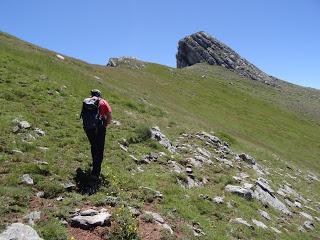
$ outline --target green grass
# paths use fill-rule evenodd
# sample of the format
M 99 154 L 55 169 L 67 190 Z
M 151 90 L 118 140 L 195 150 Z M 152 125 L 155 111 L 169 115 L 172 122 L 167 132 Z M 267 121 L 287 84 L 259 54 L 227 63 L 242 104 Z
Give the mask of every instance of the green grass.
M 2 216 L 0 224 L 2 230 L 13 216 L 21 219 L 28 211 L 32 197 L 38 191 L 43 191 L 54 208 L 52 212 L 44 208 L 47 224 L 43 223 L 36 225 L 44 239 L 63 239 L 66 235 L 65 228 L 57 222 L 57 218 L 65 215 L 70 210 L 88 204 L 99 206 L 104 205 L 104 195 L 118 196 L 125 204 L 142 207 L 149 199 L 139 186 L 147 186 L 160 191 L 165 195 L 161 203 L 153 203 L 155 208 L 188 239 L 193 237 L 187 225 L 194 221 L 199 222 L 206 235 L 201 239 L 228 239 L 232 238 L 259 239 L 268 239 L 275 236 L 272 232 L 247 229 L 243 226 L 229 224 L 230 219 L 241 216 L 249 221 L 253 218 L 263 221 L 256 211 L 263 206 L 255 201 L 248 202 L 237 196 L 225 193 L 225 201 L 235 202 L 236 207 L 230 209 L 199 198 L 199 193 L 211 196 L 224 195 L 223 187 L 233 181 L 232 176 L 236 173 L 235 169 L 225 169 L 218 166 L 207 166 L 194 172 L 198 176 L 209 176 L 212 180 L 206 187 L 190 190 L 181 188 L 176 182 L 176 174 L 169 171 L 165 164 L 171 155 L 156 142 L 150 139 L 149 127 L 157 125 L 171 139 L 176 139 L 182 133 L 194 133 L 202 130 L 215 132 L 220 138 L 229 142 L 234 151 L 251 153 L 261 163 L 270 169 L 286 169 L 287 164 L 305 171 L 310 170 L 319 175 L 320 131 L 317 100 L 307 102 L 307 90 L 283 83 L 283 91 L 240 77 L 219 67 L 209 67 L 203 64 L 184 69 L 174 69 L 156 64 L 146 63 L 143 69 L 132 69 L 128 67 L 110 68 L 90 64 L 68 57 L 63 61 L 56 58 L 55 53 L 34 46 L 2 33 L 0 37 L 0 120 L 0 212 Z M 121 122 L 121 126 L 112 126 L 107 130 L 106 155 L 102 170 L 107 182 L 96 195 L 88 196 L 73 192 L 65 192 L 61 184 L 74 178 L 77 168 L 88 169 L 91 161 L 88 141 L 83 131 L 79 115 L 82 99 L 94 88 L 99 88 L 113 109 L 113 117 Z M 120 205 L 115 209 L 120 215 L 115 220 L 117 227 L 111 235 L 115 239 L 123 237 L 136 239 L 136 223 Z M 314 201 L 319 200 L 319 189 L 316 184 L 307 184 L 303 180 L 294 182 L 289 178 L 274 174 L 272 178 L 275 185 L 285 179 L 295 185 L 295 189 Z M 168 154 L 158 162 L 143 166 L 145 172 L 132 174 L 137 165 L 128 155 L 132 154 L 139 159 L 146 153 L 163 151 Z M 15 135 L 11 130 L 16 118 L 31 122 L 32 128 Z M 34 135 L 34 127 L 42 128 L 47 134 L 28 143 L 21 139 L 29 134 Z M 19 177 L 27 172 L 36 181 L 33 187 L 21 185 Z M 283 232 L 281 239 L 300 239 L 297 228 L 294 224 L 290 233 Z M 315 232 L 302 234 L 304 239 L 311 239 L 320 233 L 318 227 Z M 129 145 L 127 153 L 118 147 L 125 137 Z M 276 226 L 279 213 L 272 212 L 273 221 L 267 225 Z M 22 155 L 11 153 L 15 148 L 24 151 Z M 64 195 L 64 201 L 58 203 L 54 198 Z M 48 161 L 48 165 L 37 165 L 38 160 Z M 181 219 L 181 225 L 175 226 L 175 219 Z M 48 151 L 42 151 L 37 147 L 48 147 Z M 309 90 L 314 95 L 319 97 L 319 92 Z M 125 225 L 127 231 L 119 231 Z M 182 162 L 186 159 L 175 157 Z M 296 104 L 297 99 L 302 103 Z

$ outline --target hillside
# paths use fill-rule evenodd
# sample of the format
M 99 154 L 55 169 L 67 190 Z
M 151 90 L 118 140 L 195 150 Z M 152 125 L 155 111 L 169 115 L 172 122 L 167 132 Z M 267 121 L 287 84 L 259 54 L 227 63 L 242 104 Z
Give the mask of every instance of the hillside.
M 276 88 L 242 77 L 221 67 L 198 64 L 182 69 L 176 69 L 152 63 L 135 64 L 129 61 L 114 67 L 108 67 L 89 64 L 27 43 L 1 32 L 0 37 L 0 102 L 1 106 L 0 169 L 0 194 L 1 232 L 11 223 L 29 221 L 23 218 L 30 212 L 41 211 L 40 220 L 34 220 L 33 228 L 45 239 L 139 239 L 205 239 L 314 239 L 320 236 L 319 218 L 320 204 L 319 178 L 320 134 L 320 91 L 293 85 L 279 80 L 280 88 Z M 106 153 L 102 171 L 104 178 L 98 192 L 92 195 L 82 194 L 81 181 L 85 179 L 90 162 L 89 145 L 83 132 L 79 114 L 82 101 L 94 87 L 100 89 L 113 108 L 114 124 L 107 130 Z M 72 226 L 70 219 L 80 211 L 88 208 L 105 209 L 111 214 L 110 226 L 84 230 Z M 150 138 L 150 129 L 157 126 L 175 149 L 171 152 L 155 139 Z M 277 198 L 282 210 L 262 201 L 269 198 Z M 33 180 L 32 184 L 23 183 L 21 177 L 27 173 Z M 240 194 L 230 193 L 230 186 L 242 186 Z M 163 222 L 155 217 L 151 213 L 159 213 L 163 218 Z M 239 218 L 246 220 L 247 225 L 239 223 Z M 266 225 L 267 229 L 257 225 L 257 221 Z M 23 124 L 23 120 L 31 124 L 30 128 Z M 256 159 L 239 154 L 244 152 Z M 269 217 L 263 217 L 262 211 L 267 212 Z M 163 138 L 155 127 L 153 134 L 157 132 Z M 138 212 L 132 215 L 132 208 Z

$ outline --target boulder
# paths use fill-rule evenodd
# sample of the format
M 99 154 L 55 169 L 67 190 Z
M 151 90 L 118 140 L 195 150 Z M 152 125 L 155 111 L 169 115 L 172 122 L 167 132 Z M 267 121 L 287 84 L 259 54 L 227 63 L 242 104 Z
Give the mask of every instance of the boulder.
M 283 203 L 278 199 L 267 191 L 266 191 L 263 189 L 258 185 L 257 185 L 253 193 L 253 197 L 258 200 L 263 204 L 274 208 L 288 215 L 292 215 L 292 214 L 289 210 L 284 203 Z
M 27 225 L 20 223 L 14 223 L 12 224 L 6 228 L 6 230 L 0 234 L 0 240 L 42 240 L 42 238 L 40 238 L 37 232 L 31 227 Z
M 251 200 L 253 196 L 253 194 L 252 190 L 239 186 L 232 185 L 229 185 L 225 186 L 225 191 L 232 193 L 238 194 L 238 195 L 243 197 L 249 200 Z
M 82 212 L 81 211 L 79 215 L 75 216 L 70 219 L 70 222 L 73 227 L 78 227 L 84 229 L 89 229 L 93 228 L 97 226 L 101 226 L 110 225 L 111 221 L 111 214 L 106 211 L 105 210 L 105 209 L 98 211 L 96 211 L 92 209 L 88 209 L 88 210 Z

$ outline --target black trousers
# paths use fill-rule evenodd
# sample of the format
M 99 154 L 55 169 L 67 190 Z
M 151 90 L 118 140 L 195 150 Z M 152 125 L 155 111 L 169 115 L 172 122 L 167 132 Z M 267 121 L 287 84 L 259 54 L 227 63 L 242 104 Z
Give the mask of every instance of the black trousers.
M 101 126 L 95 129 L 91 129 L 85 130 L 87 136 L 91 146 L 91 152 L 93 164 L 92 165 L 92 175 L 99 177 L 101 170 L 101 165 L 103 160 L 104 152 L 105 137 L 106 133 L 106 128 L 102 126 Z

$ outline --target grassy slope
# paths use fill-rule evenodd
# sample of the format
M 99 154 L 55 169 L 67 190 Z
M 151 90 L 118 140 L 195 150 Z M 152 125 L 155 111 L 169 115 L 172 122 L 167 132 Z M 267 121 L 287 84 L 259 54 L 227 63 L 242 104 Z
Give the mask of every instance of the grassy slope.
M 97 204 L 107 194 L 115 194 L 132 204 L 141 205 L 143 198 L 137 186 L 146 185 L 156 188 L 165 193 L 165 203 L 156 207 L 165 214 L 172 208 L 178 208 L 179 216 L 189 222 L 193 220 L 199 221 L 207 233 L 208 240 L 218 236 L 222 239 L 230 229 L 228 219 L 237 214 L 228 209 L 216 207 L 211 204 L 195 201 L 199 193 L 216 194 L 221 193 L 220 187 L 210 186 L 192 191 L 180 189 L 173 181 L 174 176 L 166 170 L 157 165 L 150 165 L 143 174 L 132 176 L 128 171 L 136 166 L 127 155 L 119 149 L 118 142 L 122 137 L 127 138 L 133 134 L 137 125 L 153 126 L 158 124 L 170 138 L 176 138 L 180 132 L 194 132 L 198 130 L 214 131 L 220 136 L 230 141 L 233 149 L 250 153 L 269 167 L 284 169 L 287 163 L 305 170 L 311 169 L 316 173 L 320 173 L 319 163 L 320 147 L 319 139 L 320 131 L 318 121 L 305 118 L 297 113 L 289 110 L 291 100 L 275 89 L 239 77 L 220 68 L 212 68 L 202 65 L 187 69 L 173 69 L 155 64 L 147 64 L 146 68 L 139 70 L 125 67 L 108 69 L 69 58 L 62 61 L 56 58 L 54 53 L 33 46 L 22 42 L 5 34 L 0 34 L 0 82 L 1 88 L 0 99 L 1 111 L 0 115 L 1 171 L 0 179 L 1 189 L 1 212 L 3 225 L 15 217 L 20 218 L 27 210 L 30 198 L 34 191 L 30 188 L 19 185 L 19 176 L 24 173 L 30 173 L 35 179 L 35 189 L 44 190 L 52 197 L 64 194 L 66 200 L 61 203 L 55 203 L 55 210 L 43 209 L 50 219 L 86 202 Z M 78 115 L 81 102 L 91 88 L 100 88 L 113 107 L 114 117 L 123 124 L 119 127 L 113 127 L 108 131 L 107 152 L 103 172 L 111 183 L 97 194 L 89 197 L 74 193 L 64 193 L 58 184 L 70 178 L 77 167 L 87 168 L 89 161 L 89 147 L 82 130 Z M 17 117 L 29 121 L 33 126 L 46 130 L 46 136 L 29 144 L 21 141 L 19 137 L 11 132 L 12 120 Z M 157 148 L 151 141 L 130 146 L 129 151 L 138 157 Z M 234 196 L 227 197 L 234 200 L 247 216 L 256 215 L 257 202 L 249 203 Z M 264 239 L 270 237 L 272 233 L 260 232 L 252 232 L 240 227 L 240 236 Z M 314 199 L 318 197 L 319 189 L 313 185 L 305 186 L 301 183 L 297 189 Z M 228 177 L 221 176 L 216 185 L 221 186 L 229 181 Z M 34 161 L 44 159 L 49 162 L 48 166 L 38 166 Z M 14 149 L 24 150 L 24 155 L 15 155 L 10 152 Z M 47 152 L 38 151 L 37 146 L 50 147 Z M 189 194 L 191 199 L 184 199 L 184 194 Z M 45 75 L 48 79 L 42 80 L 41 75 Z M 279 104 L 285 100 L 290 104 Z M 94 76 L 100 77 L 99 82 Z M 205 71 L 205 77 L 201 77 Z

